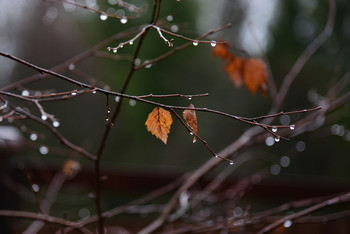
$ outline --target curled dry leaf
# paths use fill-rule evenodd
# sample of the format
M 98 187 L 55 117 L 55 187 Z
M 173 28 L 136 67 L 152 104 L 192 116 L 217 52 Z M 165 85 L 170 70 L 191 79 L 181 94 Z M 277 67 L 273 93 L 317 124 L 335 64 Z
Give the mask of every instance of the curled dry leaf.
M 226 63 L 225 70 L 236 87 L 240 87 L 243 83 L 247 87 L 252 94 L 255 94 L 259 88 L 265 97 L 267 93 L 267 84 L 266 86 L 268 76 L 266 71 L 264 62 L 262 60 L 254 58 L 250 58 L 246 59 L 234 56 L 228 49 L 228 46 L 224 44 L 218 44 L 215 48 L 212 55 L 222 57 Z
M 173 121 L 170 112 L 163 109 L 159 107 L 157 107 L 153 109 L 153 110 L 148 116 L 147 121 L 146 119 L 145 125 L 147 126 L 147 130 L 149 131 L 159 139 L 163 141 L 166 145 L 167 144 L 167 140 L 171 125 Z
M 186 110 L 183 112 L 183 116 L 186 121 L 186 123 L 192 130 L 196 135 L 197 133 L 197 121 L 196 112 L 193 110 Z M 196 141 L 196 136 L 194 136 L 193 141 L 194 144 Z M 194 108 L 194 105 L 192 104 L 189 105 L 190 108 Z

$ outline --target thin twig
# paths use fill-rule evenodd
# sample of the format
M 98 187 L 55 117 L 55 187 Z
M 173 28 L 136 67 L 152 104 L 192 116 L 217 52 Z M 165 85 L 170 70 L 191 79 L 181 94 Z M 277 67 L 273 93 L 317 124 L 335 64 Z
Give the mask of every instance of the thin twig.
M 135 66 L 135 70 L 138 70 L 147 66 L 148 65 L 153 64 L 162 60 L 168 57 L 176 52 L 180 51 L 190 46 L 193 46 L 193 42 L 191 41 L 175 48 L 156 58 L 145 62 L 139 65 Z M 209 31 L 196 39 L 194 40 L 196 41 L 206 37 L 215 33 L 226 29 L 231 27 L 233 25 L 230 23 L 219 28 L 212 30 Z
M 70 227 L 83 233 L 89 234 L 93 234 L 93 232 L 91 232 L 87 229 L 83 227 L 81 227 L 79 223 L 74 222 L 63 219 L 56 217 L 37 213 L 22 211 L 4 210 L 0 210 L 0 216 L 13 217 L 30 219 L 46 221 L 47 222 L 59 224 L 68 227 Z
M 285 98 L 291 85 L 306 63 L 322 44 L 331 36 L 333 31 L 336 13 L 336 4 L 335 0 L 329 0 L 329 6 L 328 17 L 326 25 L 324 29 L 308 46 L 299 57 L 289 72 L 285 77 L 282 84 L 280 89 L 274 100 L 274 102 L 271 109 L 271 113 L 275 112 L 279 109 Z
M 314 211 L 330 205 L 333 205 L 350 201 L 350 192 L 347 193 L 339 196 L 337 196 L 320 203 L 314 205 L 303 210 L 297 212 L 290 215 L 285 216 L 269 225 L 260 230 L 257 234 L 262 234 L 267 232 L 277 227 L 286 221 L 295 219 L 295 218 L 303 216 Z
M 10 103 L 9 102 L 9 106 L 17 112 L 27 117 L 28 118 L 40 123 L 41 124 L 50 130 L 61 142 L 63 144 L 80 154 L 91 160 L 96 160 L 96 156 L 90 153 L 84 149 L 80 147 L 75 145 L 69 141 L 54 127 L 47 122 L 36 116 L 29 113 L 21 108 L 15 106 Z M 2 98 L 1 95 L 0 98 Z
M 115 47 L 107 47 L 107 51 L 112 51 L 113 53 L 117 53 L 119 49 L 124 47 L 126 45 L 133 45 L 134 41 L 141 37 L 148 29 L 152 28 L 156 29 L 161 39 L 163 39 L 166 44 L 170 47 L 173 47 L 173 43 L 172 40 L 167 40 L 162 33 L 163 32 L 180 38 L 192 42 L 188 45 L 195 43 L 195 47 L 199 43 L 205 43 L 210 44 L 215 43 L 212 45 L 221 44 L 227 44 L 227 42 L 223 41 L 209 41 L 193 39 L 185 37 L 181 35 L 170 32 L 157 26 L 153 24 L 149 24 L 151 25 L 146 25 L 138 34 L 128 41 L 122 42 L 117 46 Z M 202 38 L 204 37 L 199 37 Z
M 97 44 L 81 53 L 67 60 L 61 64 L 55 66 L 49 69 L 50 71 L 57 72 L 63 72 L 71 69 L 69 69 L 69 68 L 76 65 L 95 53 L 101 48 L 105 47 L 109 44 L 116 40 L 120 40 L 121 39 L 129 36 L 132 35 L 139 30 L 142 26 L 140 27 L 136 27 L 131 29 L 124 32 L 118 33 Z M 18 81 L 10 84 L 4 87 L 0 88 L 1 91 L 8 91 L 12 89 L 20 87 L 28 84 L 33 83 L 39 80 L 47 78 L 50 74 L 45 74 L 39 73 Z M 2 53 L 0 55 L 4 56 Z
M 188 95 L 182 94 L 168 94 L 162 95 L 150 94 L 146 95 L 138 96 L 138 98 L 161 98 L 178 97 L 182 97 L 188 99 L 192 99 L 194 97 L 200 97 L 209 96 L 209 93 L 205 93 L 203 94 L 186 94 Z
M 332 31 L 334 22 L 335 14 L 335 0 L 330 0 L 330 7 L 328 20 L 325 29 L 310 45 L 302 54 L 297 61 L 295 65 L 284 79 L 287 80 L 283 82 L 281 90 L 276 97 L 271 109 L 272 113 L 277 111 L 280 107 L 286 95 L 289 90 L 290 85 L 296 76 L 304 65 L 308 60 L 315 50 L 317 50 L 324 41 L 328 38 Z M 170 200 L 165 208 L 163 213 L 159 217 L 146 227 L 139 231 L 139 234 L 144 234 L 153 232 L 162 226 L 172 212 L 178 201 L 179 196 L 185 191 L 191 187 L 204 175 L 215 167 L 220 162 L 210 159 L 198 169 L 194 171 L 173 196 Z M 244 133 L 234 142 L 219 153 L 222 157 L 227 157 L 233 153 L 246 146 L 249 141 L 255 136 L 259 134 L 262 130 L 253 126 Z
M 177 113 L 174 109 L 170 109 L 171 111 L 178 119 L 187 130 L 188 132 L 193 134 L 196 138 L 200 140 L 211 153 L 215 158 L 219 158 L 228 162 L 229 162 L 230 165 L 233 165 L 233 161 L 229 159 L 225 158 L 220 155 L 215 153 L 211 148 L 206 141 L 201 138 L 198 134 L 193 131 L 192 130 L 183 120 Z
M 45 199 L 41 201 L 41 207 L 44 214 L 48 214 L 51 207 L 54 202 L 55 202 L 58 192 L 61 188 L 66 178 L 66 177 L 63 173 L 59 172 L 54 176 L 48 188 Z M 44 222 L 43 221 L 35 220 L 23 233 L 23 234 L 27 234 L 36 233 L 44 226 Z
M 99 146 L 97 154 L 97 159 L 95 162 L 95 175 L 96 189 L 95 200 L 97 212 L 98 222 L 98 226 L 100 234 L 104 232 L 103 218 L 102 214 L 101 201 L 100 202 L 101 195 L 100 162 L 105 145 L 107 139 L 109 135 L 111 127 L 115 121 L 120 111 L 122 103 L 122 100 L 120 100 L 113 112 L 110 120 L 110 124 L 106 126 L 101 140 Z M 140 51 L 143 41 L 148 30 L 148 28 L 143 28 L 144 32 L 140 35 L 140 39 L 135 51 L 133 57 L 128 74 L 125 80 L 122 88 L 119 94 L 124 94 L 133 75 L 135 71 L 133 62 L 137 57 Z M 160 8 L 160 4 L 161 0 L 154 0 L 154 4 L 151 21 L 151 25 L 156 23 L 157 15 L 159 15 Z M 144 99 L 139 99 L 142 100 Z
M 141 16 L 139 14 L 134 16 L 122 16 L 110 13 L 93 8 L 86 5 L 81 4 L 74 2 L 66 0 L 56 0 L 67 4 L 68 4 L 84 9 L 94 12 L 102 16 L 110 17 L 111 18 L 126 19 L 137 18 Z M 128 4 L 128 9 L 134 9 L 132 10 L 138 13 L 142 13 L 143 11 L 142 9 L 135 6 L 136 5 Z

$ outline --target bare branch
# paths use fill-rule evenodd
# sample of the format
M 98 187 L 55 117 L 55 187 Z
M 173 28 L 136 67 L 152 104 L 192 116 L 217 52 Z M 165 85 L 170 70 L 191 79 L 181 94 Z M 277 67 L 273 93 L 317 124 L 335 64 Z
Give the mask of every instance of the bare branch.
M 12 217 L 16 217 L 30 219 L 46 221 L 47 222 L 59 224 L 68 227 L 70 227 L 83 233 L 87 234 L 91 234 L 94 232 L 90 232 L 87 228 L 81 227 L 78 223 L 59 218 L 52 216 L 37 213 L 22 211 L 2 210 L 0 210 L 0 216 Z
M 323 202 L 319 203 L 300 211 L 284 217 L 276 221 L 260 230 L 257 234 L 262 234 L 267 232 L 275 228 L 283 223 L 288 220 L 292 220 L 298 217 L 303 216 L 314 211 L 330 205 L 333 205 L 350 201 L 350 194 L 348 191 L 348 193 L 334 197 Z
M 306 63 L 310 58 L 321 46 L 331 35 L 333 31 L 336 13 L 336 4 L 335 0 L 329 0 L 329 6 L 328 19 L 326 25 L 324 29 L 309 45 L 303 52 L 299 57 L 289 72 L 285 77 L 278 93 L 274 100 L 274 102 L 272 106 L 271 113 L 275 112 L 279 109 L 285 98 L 291 85 Z

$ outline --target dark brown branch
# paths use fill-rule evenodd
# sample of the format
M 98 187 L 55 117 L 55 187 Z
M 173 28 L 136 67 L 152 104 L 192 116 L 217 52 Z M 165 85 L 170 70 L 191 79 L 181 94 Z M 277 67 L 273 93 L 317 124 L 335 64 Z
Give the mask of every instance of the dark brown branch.
M 298 212 L 285 216 L 260 230 L 257 234 L 262 234 L 267 232 L 277 227 L 283 223 L 288 220 L 292 220 L 298 217 L 300 217 L 317 210 L 327 206 L 333 205 L 350 201 L 350 192 L 347 193 L 339 196 L 337 196 L 320 203 L 314 205 Z
M 59 218 L 52 216 L 37 213 L 22 211 L 2 210 L 0 210 L 0 216 L 13 217 L 31 219 L 37 220 L 41 220 L 46 222 L 59 224 L 68 227 L 72 228 L 86 234 L 91 234 L 94 232 L 90 232 L 87 228 L 81 227 L 78 223 Z
M 331 35 L 333 31 L 336 13 L 336 4 L 335 0 L 329 0 L 329 8 L 328 17 L 326 25 L 324 29 L 309 45 L 299 57 L 289 72 L 285 77 L 278 93 L 274 100 L 271 111 L 272 113 L 277 111 L 279 109 L 285 98 L 291 85 L 306 63 L 311 57 Z
M 335 0 L 330 0 L 330 7 L 328 20 L 324 30 L 307 48 L 302 54 L 297 61 L 295 65 L 285 78 L 280 91 L 277 95 L 271 109 L 271 113 L 276 112 L 279 108 L 285 97 L 293 80 L 311 56 L 329 36 L 332 32 L 334 23 L 335 13 Z M 139 233 L 142 234 L 153 232 L 163 225 L 173 210 L 177 203 L 180 195 L 198 181 L 205 174 L 216 166 L 217 166 L 218 162 L 211 159 L 204 164 L 199 168 L 193 172 L 182 186 L 178 190 L 170 200 L 164 210 L 164 213 L 161 215 L 149 225 L 140 231 Z M 261 133 L 261 129 L 253 127 L 244 132 L 235 142 L 225 148 L 220 155 L 224 157 L 228 157 L 231 154 L 246 146 L 251 139 L 255 136 Z M 173 53 L 175 52 L 173 49 Z
M 41 208 L 43 212 L 43 214 L 49 214 L 49 211 L 52 205 L 56 200 L 56 199 L 58 192 L 61 188 L 66 178 L 66 177 L 63 173 L 59 172 L 58 171 L 54 177 L 51 182 L 46 193 L 45 199 L 41 201 Z M 35 233 L 39 232 L 42 227 L 44 226 L 44 222 L 42 221 L 36 220 L 23 232 L 26 233 Z
M 9 106 L 17 112 L 27 117 L 28 118 L 33 120 L 41 124 L 50 130 L 61 142 L 61 143 L 65 145 L 69 148 L 79 153 L 87 158 L 91 160 L 96 160 L 96 156 L 90 153 L 84 149 L 80 147 L 75 145 L 69 141 L 55 128 L 47 122 L 36 116 L 29 113 L 21 108 L 15 106 L 10 103 L 9 102 Z M 0 97 L 1 99 L 1 95 Z
M 188 132 L 193 134 L 196 138 L 200 140 L 209 151 L 214 157 L 219 158 L 226 161 L 230 163 L 230 165 L 233 165 L 233 161 L 229 159 L 222 157 L 218 154 L 215 153 L 210 147 L 206 141 L 201 138 L 198 134 L 192 131 L 191 129 L 183 120 L 174 110 L 175 109 L 170 109 L 171 111 L 178 119 L 187 130 Z
M 174 181 L 151 192 L 142 197 L 139 198 L 126 204 L 119 206 L 118 206 L 107 211 L 103 212 L 102 216 L 105 218 L 111 218 L 115 216 L 123 213 L 127 211 L 130 207 L 144 204 L 169 192 L 173 190 L 181 184 L 187 176 L 186 174 L 185 174 Z M 97 216 L 96 215 L 86 219 L 78 222 L 83 226 L 84 226 L 91 223 L 97 222 L 98 220 Z M 69 232 L 72 228 L 66 228 L 65 233 Z
M 96 190 L 95 199 L 97 212 L 99 232 L 102 234 L 104 232 L 102 211 L 100 197 L 101 197 L 100 162 L 101 157 L 105 146 L 105 143 L 109 135 L 110 130 L 118 115 L 121 109 L 122 100 L 120 100 L 112 114 L 110 122 L 111 124 L 106 126 L 101 140 L 99 146 L 97 154 L 97 159 L 95 162 L 95 166 Z M 144 28 L 144 33 L 140 37 L 139 43 L 138 43 L 135 51 L 133 57 L 130 67 L 129 72 L 126 78 L 122 88 L 119 94 L 124 94 L 133 75 L 135 70 L 133 62 L 137 57 L 140 51 L 143 41 L 148 30 L 148 28 Z M 154 0 L 154 6 L 151 21 L 152 25 L 156 23 L 156 15 L 158 15 L 160 10 L 160 0 Z
M 128 19 L 133 18 L 137 18 L 141 15 L 129 16 L 121 16 L 114 14 L 108 13 L 104 11 L 100 11 L 100 10 L 89 7 L 86 5 L 81 4 L 74 2 L 66 0 L 56 0 L 58 1 L 69 4 L 74 6 L 94 12 L 100 15 L 103 15 L 111 18 Z M 127 8 L 132 9 L 139 14 L 143 12 L 143 9 L 139 8 L 134 5 L 127 3 L 129 4 L 125 5 Z
M 106 47 L 109 44 L 116 40 L 118 40 L 129 36 L 133 34 L 140 29 L 139 28 L 140 27 L 134 28 L 130 30 L 120 33 L 118 33 L 103 41 L 99 43 L 87 50 L 67 60 L 63 63 L 48 69 L 54 72 L 62 72 L 68 70 L 71 65 L 74 65 L 79 63 L 88 57 L 92 55 L 98 51 L 98 49 Z M 12 89 L 20 87 L 37 81 L 43 79 L 47 78 L 49 74 L 44 74 L 40 73 L 26 78 L 1 88 L 0 89 L 2 91 L 8 91 Z M 6 53 L 4 53 L 0 52 L 0 53 L 3 57 Z
M 209 93 L 205 93 L 203 94 L 193 94 L 189 95 L 191 94 L 186 95 L 182 94 L 168 94 L 162 95 L 150 94 L 146 95 L 138 96 L 138 98 L 161 98 L 178 97 L 182 97 L 188 99 L 192 99 L 194 97 L 200 97 L 209 96 Z
M 153 64 L 162 60 L 168 57 L 176 52 L 180 51 L 188 47 L 193 45 L 193 42 L 188 42 L 181 46 L 177 47 L 176 47 L 170 51 L 156 58 L 143 63 L 137 66 L 135 66 L 135 70 L 139 70 L 139 69 L 143 68 L 148 65 Z M 197 40 L 201 40 L 201 39 L 220 31 L 224 30 L 231 27 L 233 25 L 229 23 L 221 27 L 210 31 L 197 38 Z

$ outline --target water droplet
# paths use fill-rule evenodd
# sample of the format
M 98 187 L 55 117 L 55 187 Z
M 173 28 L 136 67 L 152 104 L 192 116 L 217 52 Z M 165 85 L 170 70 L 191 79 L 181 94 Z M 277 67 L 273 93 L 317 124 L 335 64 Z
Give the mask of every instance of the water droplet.
M 289 228 L 292 224 L 292 221 L 290 220 L 286 220 L 288 221 L 285 221 L 283 225 L 285 228 Z
M 188 100 L 191 101 L 192 99 L 191 95 L 189 98 L 188 96 Z
M 191 132 L 190 131 L 190 135 L 193 135 L 195 133 Z
M 230 165 L 233 165 L 235 163 L 232 161 L 230 161 Z
M 280 137 L 278 136 L 276 136 L 274 140 L 276 141 L 274 142 L 279 142 L 280 141 Z
M 198 41 L 193 41 L 193 46 L 198 46 Z
M 93 199 L 97 198 L 96 197 L 94 193 L 88 193 L 87 197 L 88 195 L 88 198 Z
M 147 68 L 153 67 L 152 66 L 152 64 L 148 64 L 144 67 Z
M 85 219 L 89 218 L 90 216 L 90 211 L 88 209 L 84 208 L 83 208 L 79 210 L 79 217 L 84 220 Z
M 137 57 L 134 61 L 134 65 L 137 66 L 141 64 L 141 60 L 138 58 Z
M 43 121 L 47 120 L 48 116 L 47 118 L 47 115 L 43 114 L 42 113 L 41 118 Z
M 129 100 L 129 105 L 131 106 L 135 106 L 136 105 L 136 101 L 132 99 Z
M 303 152 L 305 150 L 306 146 L 305 142 L 304 141 L 300 141 L 296 143 L 296 150 L 299 152 Z
M 109 118 L 104 119 L 106 120 L 107 123 L 109 120 Z
M 47 146 L 40 146 L 39 151 L 40 153 L 44 155 L 48 154 L 49 150 Z
M 52 125 L 55 127 L 59 127 L 60 126 L 60 122 L 58 121 L 53 121 Z
M 345 130 L 344 126 L 336 124 L 335 124 L 331 126 L 331 130 L 332 134 L 340 136 L 344 136 L 345 132 Z
M 177 25 L 172 25 L 170 29 L 171 29 L 172 32 L 178 32 L 179 28 Z
M 234 207 L 233 213 L 234 217 L 237 217 L 235 218 L 242 216 L 243 214 L 243 209 L 240 207 L 236 207 L 235 209 Z
M 21 94 L 23 96 L 29 96 L 29 94 L 30 94 L 28 90 L 23 90 Z
M 294 130 L 295 129 L 295 125 L 290 125 L 290 130 Z
M 123 17 L 120 19 L 120 21 L 122 24 L 126 24 L 128 22 L 127 18 Z
M 35 184 L 32 184 L 32 188 L 34 192 L 38 192 L 40 189 L 39 185 Z
M 289 125 L 289 124 L 291 120 L 291 118 L 287 115 L 282 115 L 279 120 L 282 125 Z
M 129 45 L 133 45 L 133 41 L 131 41 L 130 40 Z
M 69 12 L 73 12 L 76 8 L 77 7 L 71 4 L 65 3 L 63 3 L 63 8 L 64 6 L 65 11 Z
M 78 94 L 76 93 L 78 92 L 74 91 L 70 94 L 74 96 Z
M 30 140 L 35 141 L 38 139 L 38 135 L 36 133 L 32 133 L 31 135 L 30 133 Z
M 279 165 L 277 164 L 273 164 L 270 168 L 270 173 L 273 175 L 278 175 L 280 173 L 281 169 Z
M 220 155 L 215 155 L 216 158 L 220 157 L 218 156 Z
M 172 15 L 168 15 L 166 18 L 168 22 L 169 20 L 169 22 L 173 20 L 173 16 Z
M 109 109 L 108 108 L 107 113 L 110 113 L 112 111 Z
M 277 127 L 272 127 L 271 131 L 272 129 L 272 132 L 277 132 L 278 128 L 277 130 Z
M 115 102 L 119 102 L 120 101 L 120 97 L 118 96 L 115 97 Z
M 111 47 L 107 47 L 107 51 L 111 51 L 113 49 Z
M 101 20 L 103 21 L 107 20 L 108 16 L 105 14 L 101 14 L 100 17 Z
M 273 137 L 269 136 L 271 137 L 267 137 L 265 140 L 265 144 L 268 146 L 270 146 L 274 145 L 275 141 Z
M 123 44 L 121 42 L 119 45 L 120 48 L 123 48 Z
M 96 94 L 97 91 L 95 90 L 91 93 Z
M 75 69 L 75 65 L 74 64 L 70 64 L 68 67 L 68 69 L 72 71 L 73 70 Z
M 113 48 L 113 53 L 117 53 L 117 49 L 115 48 Z
M 210 45 L 213 47 L 217 46 L 216 45 L 216 41 L 211 41 Z
M 280 165 L 283 167 L 288 167 L 290 164 L 290 158 L 288 156 L 284 156 L 280 158 Z

